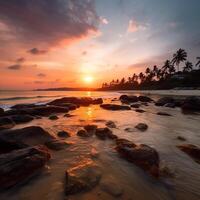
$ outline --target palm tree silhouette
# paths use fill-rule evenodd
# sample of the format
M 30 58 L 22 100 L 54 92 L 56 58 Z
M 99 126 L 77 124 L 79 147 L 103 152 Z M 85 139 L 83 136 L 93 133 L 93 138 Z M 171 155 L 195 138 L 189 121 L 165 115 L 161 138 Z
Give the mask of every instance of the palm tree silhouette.
M 196 57 L 197 61 L 196 65 L 199 69 L 200 67 L 200 57 Z
M 166 73 L 171 67 L 172 66 L 170 61 L 168 60 L 167 59 L 164 63 L 164 64 L 162 68 L 164 73 Z
M 185 61 L 185 65 L 183 69 L 184 72 L 188 72 L 192 70 L 193 68 L 193 64 L 191 62 L 187 61 L 186 63 Z
M 183 49 L 180 48 L 173 56 L 172 63 L 175 64 L 176 64 L 177 68 L 178 72 L 179 70 L 179 64 L 184 61 L 186 61 L 187 56 L 187 52 Z

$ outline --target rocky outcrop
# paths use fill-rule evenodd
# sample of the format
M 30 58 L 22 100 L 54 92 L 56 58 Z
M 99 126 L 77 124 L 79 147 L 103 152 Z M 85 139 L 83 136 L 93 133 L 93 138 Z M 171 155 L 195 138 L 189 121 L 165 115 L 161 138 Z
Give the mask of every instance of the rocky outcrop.
M 62 138 L 70 137 L 71 136 L 69 132 L 63 131 L 59 131 L 57 134 L 58 137 L 64 137 Z
M 94 134 L 91 132 L 87 132 L 87 131 L 83 129 L 79 129 L 81 130 L 78 130 L 77 135 L 81 137 L 90 137 Z
M 0 138 L 10 142 L 23 143 L 23 144 L 32 145 L 44 144 L 49 141 L 55 139 L 55 137 L 50 134 L 42 128 L 38 126 L 29 126 L 31 127 L 20 128 L 22 129 L 8 130 L 2 131 L 0 134 Z
M 94 99 L 89 97 L 83 97 L 79 98 L 75 97 L 66 97 L 58 99 L 57 99 L 50 102 L 49 105 L 55 105 L 62 106 L 62 104 L 70 103 L 81 106 L 89 106 L 91 104 L 101 104 L 103 103 L 103 99 L 101 98 Z
M 94 133 L 96 131 L 97 127 L 97 125 L 89 124 L 87 125 L 85 125 L 84 128 L 87 132 L 93 132 Z
M 144 102 L 152 102 L 153 101 L 150 97 L 146 96 L 139 96 L 138 99 L 139 101 Z
M 144 123 L 140 123 L 138 124 L 134 127 L 140 130 L 140 131 L 144 131 L 148 129 L 148 125 Z
M 199 112 L 200 110 L 200 97 L 187 97 L 183 102 L 182 106 L 181 107 L 183 111 L 190 111 Z
M 102 140 L 106 140 L 107 138 L 110 139 L 117 139 L 117 136 L 112 133 L 112 129 L 111 131 L 110 129 L 106 127 L 104 128 L 97 128 L 95 133 L 98 138 Z
M 125 95 L 121 95 L 120 98 L 119 98 L 122 103 L 128 103 L 126 104 L 138 102 L 139 101 L 137 96 L 131 96 Z
M 16 124 L 12 121 L 14 120 L 12 120 L 8 117 L 0 117 L 0 130 L 3 130 L 13 128 L 15 125 Z
M 164 106 L 165 104 L 174 103 L 175 102 L 174 98 L 170 97 L 163 97 L 159 99 L 155 104 L 157 106 Z
M 11 109 L 24 109 L 36 107 L 38 106 L 39 108 L 39 105 L 33 104 L 17 104 L 13 106 L 12 105 Z
M 101 172 L 98 167 L 90 162 L 85 164 L 79 165 L 70 169 L 66 170 L 66 180 L 65 191 L 66 195 L 70 195 L 88 191 L 92 189 L 96 186 L 97 186 L 101 178 Z
M 33 147 L 30 147 L 10 152 L 10 153 L 0 155 L 0 186 L 1 190 L 9 188 L 18 184 L 20 184 L 28 180 L 35 175 L 38 174 L 45 165 L 50 158 L 50 154 L 47 149 L 43 146 L 37 146 Z
M 29 115 L 14 115 L 10 116 L 10 117 L 13 122 L 17 124 L 26 123 L 31 121 L 35 118 L 33 116 Z
M 194 160 L 198 163 L 200 164 L 200 148 L 194 145 L 190 144 L 184 144 L 182 145 L 178 145 L 177 147 L 182 151 L 189 155 Z
M 101 104 L 100 107 L 107 110 L 113 110 L 111 111 L 122 110 L 128 110 L 132 109 L 128 106 L 123 105 L 111 104 Z
M 152 175 L 152 176 L 157 177 L 159 176 L 159 155 L 157 151 L 153 148 L 147 145 L 143 144 L 139 144 L 137 145 L 125 139 L 117 139 L 116 142 L 117 146 L 116 147 L 117 152 L 119 153 L 121 157 L 133 163 L 144 170 L 145 171 Z

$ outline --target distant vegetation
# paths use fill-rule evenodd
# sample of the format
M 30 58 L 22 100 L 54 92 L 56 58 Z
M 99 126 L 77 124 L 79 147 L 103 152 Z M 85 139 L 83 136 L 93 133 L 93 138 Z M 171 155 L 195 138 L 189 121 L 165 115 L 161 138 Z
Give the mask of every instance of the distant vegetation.
M 138 74 L 134 74 L 127 79 L 123 78 L 121 80 L 117 79 L 118 80 L 113 80 L 109 83 L 103 83 L 101 90 L 121 90 L 144 89 L 170 89 L 180 87 L 180 88 L 191 87 L 195 89 L 200 87 L 200 57 L 196 57 L 197 61 L 194 68 L 193 63 L 187 60 L 187 52 L 183 49 L 179 49 L 173 56 L 172 60 L 166 60 L 163 65 L 159 67 L 155 65 L 151 68 L 147 67 L 144 74 L 142 71 Z M 182 71 L 179 70 L 181 64 L 183 64 Z

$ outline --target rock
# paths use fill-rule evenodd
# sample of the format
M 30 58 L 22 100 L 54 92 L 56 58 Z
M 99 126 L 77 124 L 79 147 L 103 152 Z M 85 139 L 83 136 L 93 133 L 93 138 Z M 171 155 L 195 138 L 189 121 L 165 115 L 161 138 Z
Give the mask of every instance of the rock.
M 146 102 L 141 102 L 141 105 L 145 106 L 149 106 L 150 105 Z
M 64 149 L 70 146 L 72 143 L 67 142 L 63 140 L 59 140 L 55 139 L 50 141 L 49 141 L 44 144 L 48 147 L 48 148 L 54 150 L 58 150 L 56 151 Z
M 116 128 L 116 124 L 112 121 L 107 121 L 105 125 L 110 128 Z
M 64 104 L 60 104 L 59 106 L 66 107 L 70 110 L 74 110 L 78 108 L 79 106 L 75 104 L 71 103 L 62 103 Z
M 92 132 L 92 134 L 96 131 L 97 127 L 97 125 L 85 125 L 84 128 L 87 132 Z
M 82 192 L 86 192 L 91 190 L 92 189 L 96 186 L 97 186 L 101 178 L 101 173 L 99 169 L 96 165 L 89 163 L 87 165 L 87 163 L 84 165 L 79 165 L 73 168 L 66 170 L 66 182 L 65 191 L 66 195 L 70 195 Z
M 94 99 L 93 99 L 89 97 L 83 97 L 79 98 L 75 97 L 62 97 L 64 98 L 57 99 L 50 102 L 49 105 L 61 105 L 66 103 L 70 103 L 75 104 L 79 106 L 89 106 L 91 104 L 99 104 L 103 103 L 103 99 L 102 98 Z
M 0 116 L 3 116 L 4 114 L 4 109 L 2 108 L 0 108 Z
M 127 132 L 135 132 L 135 129 L 133 128 L 128 128 L 130 127 L 123 129 Z
M 136 125 L 135 128 L 139 129 L 139 130 L 143 131 L 147 130 L 148 126 L 148 125 L 144 123 L 140 123 Z
M 130 107 L 135 108 L 139 108 L 141 105 L 137 103 L 135 103 L 130 105 L 132 106 Z
M 112 132 L 109 128 L 105 127 L 106 128 L 97 128 L 95 133 L 98 138 L 102 140 L 104 140 L 108 138 L 111 139 L 115 139 L 118 137 L 112 133 Z
M 119 154 L 125 159 L 133 163 L 144 170 L 145 171 L 152 175 L 152 176 L 157 177 L 159 176 L 159 156 L 156 150 L 148 145 L 142 144 L 137 145 L 129 141 L 124 139 L 119 139 L 121 140 L 116 140 L 117 145 L 116 149 Z
M 164 112 L 157 112 L 157 115 L 168 116 L 173 116 L 171 114 Z
M 63 117 L 72 117 L 76 115 L 72 115 L 67 113 L 66 115 L 65 113 Z
M 56 115 L 52 115 L 48 117 L 50 118 L 48 119 L 52 120 L 55 120 L 59 119 Z
M 189 156 L 193 158 L 193 160 L 200 164 L 200 148 L 194 145 L 190 144 L 185 144 L 181 145 L 176 146 L 182 151 L 189 155 Z
M 90 133 L 83 129 L 82 129 L 78 131 L 77 134 L 78 136 L 83 137 L 89 137 L 93 135 L 94 134 L 90 132 Z
M 182 141 L 186 141 L 186 139 L 185 138 L 181 136 L 177 136 L 177 139 Z
M 123 103 L 133 103 L 138 102 L 138 98 L 139 97 L 135 96 L 121 95 L 120 97 L 120 101 Z
M 50 158 L 50 154 L 47 149 L 43 146 L 33 146 L 35 147 L 30 147 L 10 152 L 10 153 L 0 155 L 0 186 L 1 190 L 9 188 L 18 184 L 23 183 L 31 178 L 40 172 Z
M 110 179 L 102 181 L 100 184 L 100 186 L 101 190 L 109 194 L 114 197 L 118 197 L 122 196 L 123 192 L 123 190 L 117 183 L 117 181 L 110 180 L 111 178 Z
M 13 121 L 17 124 L 30 122 L 31 121 L 35 118 L 34 117 L 30 115 L 13 115 L 9 117 L 13 120 L 11 121 Z
M 31 127 L 20 128 L 22 129 L 9 130 L 5 130 L 0 133 L 0 138 L 10 142 L 25 143 L 23 144 L 32 145 L 44 144 L 47 142 L 56 138 L 50 134 L 42 128 L 38 126 L 29 126 Z
M 144 96 L 139 96 L 138 99 L 139 101 L 144 102 L 152 102 L 153 101 L 150 97 Z
M 6 141 L 5 139 L 0 138 L 0 154 L 8 153 L 14 150 L 21 149 L 27 147 L 29 146 L 19 142 Z
M 141 109 L 135 109 L 136 112 L 142 113 L 147 112 L 145 110 Z
M 25 114 L 35 116 L 47 116 L 57 113 L 65 113 L 69 111 L 70 110 L 66 107 L 55 106 L 51 105 L 52 106 L 38 106 L 33 108 L 19 109 L 15 109 L 9 110 L 5 112 L 5 115 L 9 116 L 10 115 L 23 115 Z
M 196 97 L 194 96 L 192 97 L 188 97 L 184 100 L 182 105 L 181 107 L 183 111 L 194 111 L 199 112 L 200 110 L 200 97 Z
M 174 103 L 174 98 L 170 97 L 163 97 L 159 99 L 155 104 L 157 106 L 164 106 L 166 104 L 170 103 Z
M 0 117 L 0 130 L 9 129 L 14 127 L 15 125 L 15 123 L 13 122 L 14 121 L 7 117 Z
M 128 110 L 132 109 L 128 106 L 123 105 L 111 104 L 101 104 L 100 107 L 107 110 L 114 110 L 112 111 L 119 110 Z
M 176 104 L 174 103 L 167 103 L 166 105 L 165 103 L 165 107 L 174 108 L 176 107 Z
M 63 138 L 67 137 L 70 137 L 71 136 L 70 133 L 69 133 L 65 131 L 60 131 L 56 134 L 60 137 L 65 137 Z
M 22 109 L 31 108 L 39 106 L 40 105 L 30 104 L 17 104 L 13 106 L 12 105 L 11 109 Z

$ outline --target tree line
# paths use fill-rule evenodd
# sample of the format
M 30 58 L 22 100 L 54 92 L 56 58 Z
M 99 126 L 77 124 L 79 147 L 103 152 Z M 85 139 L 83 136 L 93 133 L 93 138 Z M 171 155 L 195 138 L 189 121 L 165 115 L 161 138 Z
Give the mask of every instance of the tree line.
M 193 63 L 187 60 L 187 52 L 183 49 L 180 48 L 177 52 L 173 54 L 173 56 L 171 60 L 166 60 L 163 65 L 159 67 L 155 65 L 151 68 L 147 67 L 144 73 L 142 71 L 138 74 L 135 73 L 131 76 L 126 79 L 124 77 L 121 79 L 112 80 L 110 83 L 106 83 L 106 82 L 102 84 L 102 89 L 108 89 L 112 90 L 119 89 L 146 89 L 150 88 L 155 89 L 167 89 L 172 87 L 173 86 L 189 86 L 192 84 L 184 83 L 183 79 L 182 81 L 181 79 L 185 76 L 187 81 L 186 82 L 193 82 L 191 75 L 194 77 L 194 71 L 199 74 L 200 74 L 200 57 L 196 57 L 197 61 L 195 65 L 196 66 L 198 70 L 194 69 Z M 183 65 L 181 72 L 180 69 L 180 64 L 184 62 L 184 67 Z M 187 80 L 188 78 L 190 76 L 189 80 Z

